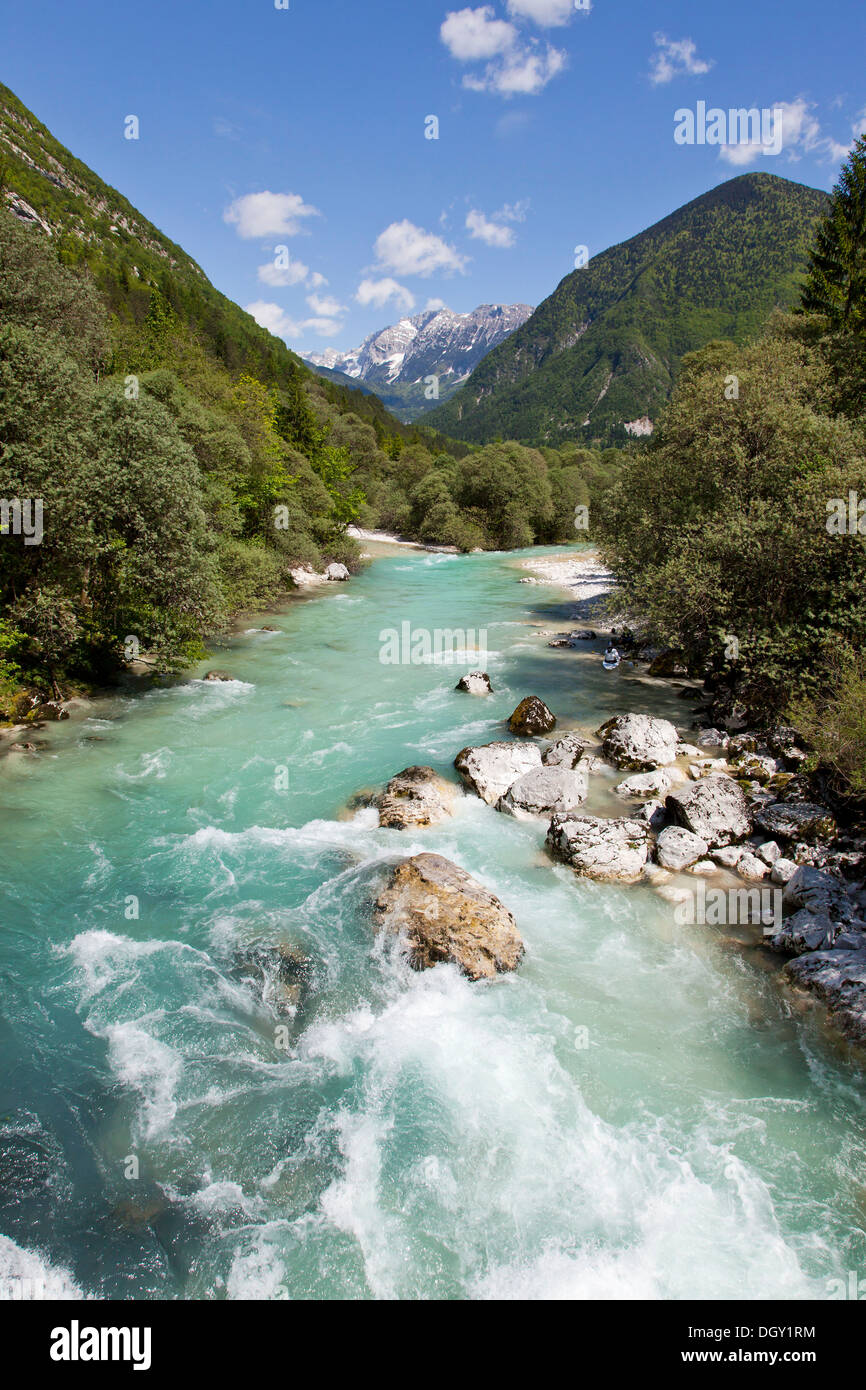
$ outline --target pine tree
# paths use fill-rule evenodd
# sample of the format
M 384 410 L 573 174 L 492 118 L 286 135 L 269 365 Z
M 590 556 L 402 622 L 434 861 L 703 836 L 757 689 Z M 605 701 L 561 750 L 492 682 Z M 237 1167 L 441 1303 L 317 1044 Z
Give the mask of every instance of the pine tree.
M 866 137 L 860 136 L 856 142 L 834 191 L 830 212 L 818 228 L 811 253 L 807 279 L 802 296 L 803 309 L 826 316 L 835 327 L 858 331 L 866 331 Z

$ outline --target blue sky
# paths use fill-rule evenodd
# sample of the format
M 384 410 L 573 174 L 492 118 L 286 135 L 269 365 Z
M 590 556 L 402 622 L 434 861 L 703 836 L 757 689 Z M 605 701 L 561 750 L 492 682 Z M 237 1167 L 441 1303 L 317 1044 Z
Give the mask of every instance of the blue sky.
M 283 10 L 272 0 L 66 0 L 24 4 L 1 0 L 3 79 L 64 143 L 193 256 L 215 284 L 301 352 L 354 348 L 368 333 L 433 302 L 464 312 L 486 302 L 539 304 L 572 269 L 579 244 L 593 254 L 637 232 L 728 177 L 760 168 L 821 188 L 831 188 L 855 129 L 866 129 L 866 6 L 862 0 L 735 0 L 710 5 L 688 0 L 593 0 L 590 13 L 571 0 L 494 0 L 488 5 L 442 0 L 290 0 Z M 782 152 L 774 156 L 745 145 L 679 145 L 674 141 L 675 111 L 708 107 L 781 109 Z M 139 117 L 139 140 L 123 138 L 128 115 Z M 429 116 L 439 119 L 438 140 L 424 138 Z

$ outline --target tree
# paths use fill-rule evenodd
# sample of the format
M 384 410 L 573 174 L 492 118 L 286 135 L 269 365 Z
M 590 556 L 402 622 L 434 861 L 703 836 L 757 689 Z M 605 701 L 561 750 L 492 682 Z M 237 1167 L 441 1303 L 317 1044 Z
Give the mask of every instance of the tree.
M 803 309 L 824 315 L 835 328 L 844 328 L 859 332 L 866 330 L 866 137 L 860 136 L 843 168 L 834 192 L 829 215 L 818 225 L 811 253 L 806 283 L 802 295 Z

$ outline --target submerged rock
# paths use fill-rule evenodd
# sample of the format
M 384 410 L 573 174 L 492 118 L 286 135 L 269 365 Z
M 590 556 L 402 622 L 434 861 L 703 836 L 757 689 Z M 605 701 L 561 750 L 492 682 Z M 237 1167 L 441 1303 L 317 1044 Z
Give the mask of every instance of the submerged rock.
M 455 688 L 456 691 L 477 695 L 485 695 L 494 693 L 489 676 L 486 672 L 477 671 L 468 673 L 460 678 Z
M 861 1044 L 866 1043 L 866 950 L 833 950 L 807 953 L 790 962 L 785 969 L 789 980 L 813 993 L 827 1005 L 830 1022 L 852 1041 Z
M 575 810 L 584 802 L 588 793 L 588 773 L 582 765 L 573 769 L 557 765 L 537 767 L 519 777 L 497 803 L 497 809 L 520 819 L 531 818 Z
M 510 731 L 515 735 L 526 737 L 549 733 L 556 725 L 556 718 L 545 703 L 537 696 L 524 697 L 513 712 L 508 721 Z
M 537 745 L 503 741 L 481 746 L 464 748 L 457 754 L 454 764 L 462 779 L 489 805 L 495 805 L 521 775 L 542 766 L 541 754 Z
M 390 780 L 381 794 L 373 799 L 372 804 L 378 808 L 381 827 L 400 829 L 438 824 L 452 815 L 456 789 L 428 766 L 413 766 L 403 770 Z
M 649 828 L 646 823 L 633 819 L 609 819 L 553 815 L 546 842 L 555 856 L 564 860 L 580 875 L 603 881 L 616 880 L 630 882 L 639 879 L 649 856 Z
M 678 755 L 679 736 L 673 724 L 668 721 L 645 715 L 629 714 L 608 720 L 598 732 L 603 741 L 603 754 L 619 768 L 639 772 L 650 771 L 675 762 Z
M 710 848 L 717 848 L 745 838 L 751 833 L 753 825 L 748 803 L 742 789 L 733 781 L 725 777 L 711 776 L 683 789 L 671 793 L 666 799 L 666 807 L 677 822 L 705 840 Z
M 256 985 L 265 1004 L 277 1013 L 294 1015 L 304 1004 L 311 988 L 312 970 L 309 960 L 301 953 L 286 943 L 271 944 L 259 943 L 236 951 L 235 965 L 241 975 Z
M 421 971 L 442 962 L 454 963 L 472 980 L 491 978 L 499 972 L 515 970 L 525 950 L 513 916 L 493 893 L 443 856 L 423 853 L 401 861 L 392 871 L 389 882 L 376 901 L 374 915 L 376 928 L 400 935 L 404 939 L 412 967 Z

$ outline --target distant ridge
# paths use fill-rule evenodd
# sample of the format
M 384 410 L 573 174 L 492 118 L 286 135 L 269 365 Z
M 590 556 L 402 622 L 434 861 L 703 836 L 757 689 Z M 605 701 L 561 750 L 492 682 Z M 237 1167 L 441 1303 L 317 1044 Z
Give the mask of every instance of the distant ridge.
M 501 437 L 536 444 L 624 442 L 629 435 L 646 434 L 668 398 L 683 355 L 719 337 L 743 342 L 757 333 L 775 306 L 787 307 L 796 301 L 814 225 L 829 205 L 829 194 L 767 173 L 752 173 L 730 180 L 684 206 L 644 232 L 593 257 L 585 268 L 572 271 L 521 327 L 485 357 L 462 388 L 429 415 L 428 424 L 474 443 Z
M 346 380 L 372 388 L 389 409 L 402 420 L 411 421 L 435 407 L 438 401 L 426 393 L 438 388 L 440 403 L 450 398 L 484 356 L 520 327 L 534 311 L 530 305 L 482 305 L 469 313 L 459 314 L 446 307 L 432 308 L 371 334 L 359 347 L 343 355 L 332 349 L 305 358 L 317 371 L 345 384 Z M 431 375 L 437 378 L 436 388 L 426 382 Z

